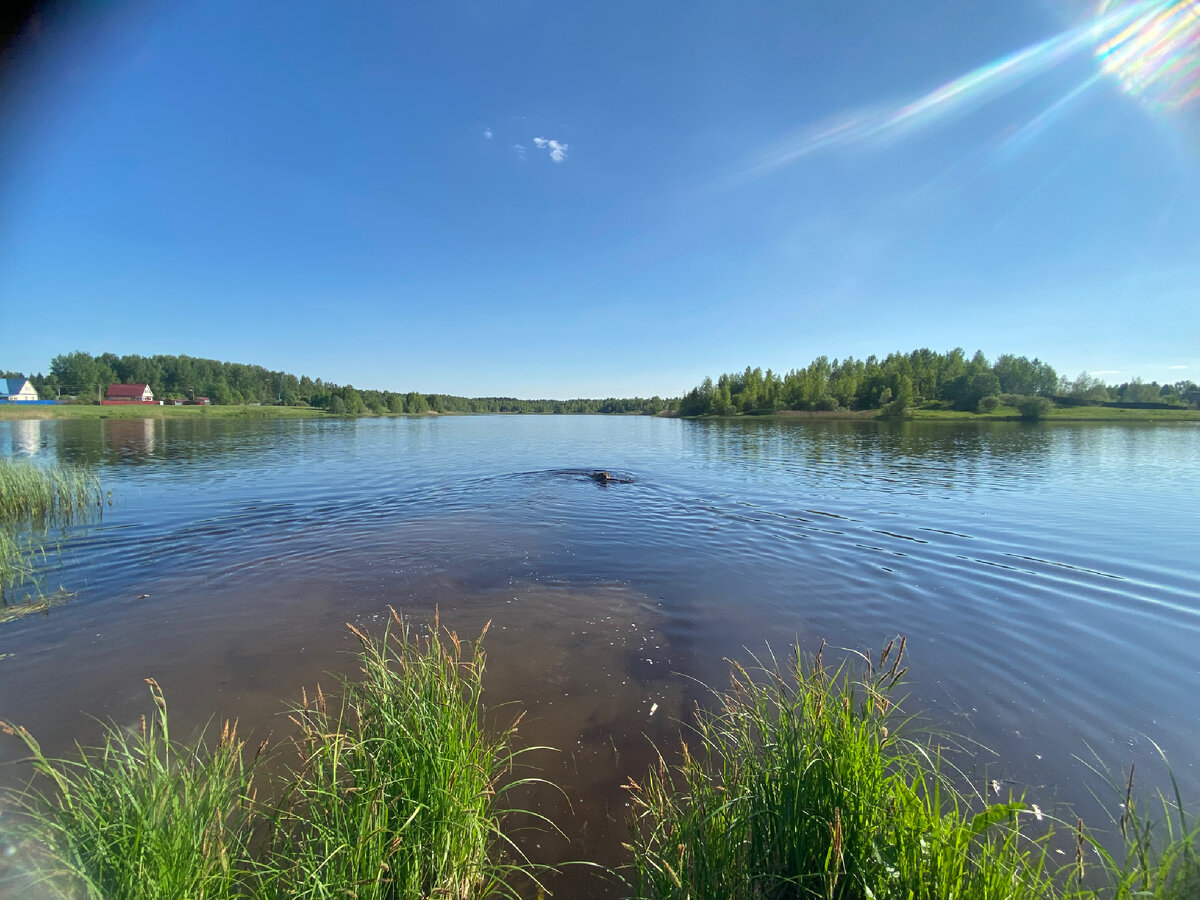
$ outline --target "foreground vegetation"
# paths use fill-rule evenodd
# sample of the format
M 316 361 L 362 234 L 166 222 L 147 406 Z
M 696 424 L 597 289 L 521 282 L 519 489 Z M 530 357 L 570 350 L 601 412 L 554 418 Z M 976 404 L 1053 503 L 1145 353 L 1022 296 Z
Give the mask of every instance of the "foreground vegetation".
M 163 693 L 149 681 L 156 713 L 132 734 L 111 725 L 102 746 L 70 760 L 48 759 L 27 730 L 5 726 L 28 747 L 36 775 L 28 788 L 10 796 L 19 846 L 0 863 L 0 882 L 51 896 L 101 898 L 269 897 L 458 898 L 517 895 L 517 884 L 542 897 L 536 871 L 503 833 L 503 794 L 514 785 L 513 727 L 495 733 L 481 726 L 482 649 L 437 626 L 418 636 L 396 615 L 379 640 L 361 634 L 360 679 L 342 683 L 342 699 L 332 706 L 320 689 L 293 710 L 295 759 L 278 787 L 264 776 L 263 744 L 252 755 L 227 723 L 214 748 L 172 740 Z M 911 732 L 891 695 L 905 674 L 902 642 L 888 644 L 877 660 L 868 655 L 827 668 L 820 653 L 808 664 L 771 658 L 748 669 L 734 663 L 732 686 L 700 712 L 678 752 L 627 784 L 633 801 L 629 864 L 618 876 L 633 898 L 822 898 L 826 900 L 982 898 L 1080 900 L 1195 897 L 1200 887 L 1196 824 L 1188 821 L 1178 794 L 1161 802 L 1163 819 L 1153 823 L 1134 796 L 1132 773 L 1125 785 L 1118 852 L 1106 851 L 1078 821 L 1063 827 L 1074 857 L 1051 865 L 1054 823 L 1018 796 L 991 803 L 966 791 L 936 745 Z
M 99 480 L 89 469 L 69 465 L 37 466 L 25 460 L 1 459 L 0 464 L 0 622 L 23 612 L 44 608 L 51 602 L 40 593 L 35 577 L 38 560 L 44 558 L 51 529 L 64 527 L 98 513 L 102 502 Z M 17 597 L 22 588 L 30 585 L 34 588 L 28 596 Z M 9 602 L 23 600 L 13 606 Z
M 0 865 L 0 882 L 45 896 L 161 900 L 168 898 L 284 897 L 293 898 L 465 898 L 512 895 L 509 881 L 536 874 L 501 834 L 502 796 L 513 784 L 512 728 L 497 734 L 480 727 L 480 696 L 484 659 L 481 647 L 433 626 L 422 638 L 397 617 L 382 638 L 361 635 L 360 679 L 343 683 L 341 702 L 332 710 L 320 689 L 292 712 L 300 732 L 282 790 L 263 776 L 263 744 L 251 755 L 228 722 L 212 750 L 202 740 L 186 744 L 170 737 L 166 700 L 155 682 L 149 681 L 156 712 L 134 734 L 110 725 L 102 747 L 80 750 L 77 760 L 49 759 L 26 729 L 4 725 L 28 747 L 36 777 L 29 788 L 13 797 L 18 851 Z
M 868 655 L 827 670 L 820 654 L 806 666 L 795 656 L 785 665 L 773 657 L 749 670 L 735 663 L 731 689 L 714 694 L 711 709 L 701 711 L 676 767 L 663 760 L 643 780 L 629 782 L 636 808 L 631 841 L 631 885 L 636 898 L 724 899 L 787 898 L 934 900 L 973 898 L 981 900 L 1134 898 L 1193 898 L 1200 891 L 1199 828 L 1188 824 L 1181 801 L 1163 802 L 1163 821 L 1153 825 L 1134 800 L 1131 771 L 1120 827 L 1123 850 L 1111 855 L 1078 821 L 1069 832 L 1076 856 L 1064 868 L 1052 865 L 1053 822 L 1019 797 L 993 803 L 960 787 L 966 781 L 943 761 L 939 747 L 912 736 L 891 695 L 903 674 L 904 641 L 887 645 L 876 662 Z M 1088 847 L 1095 847 L 1101 862 L 1098 872 L 1087 871 Z

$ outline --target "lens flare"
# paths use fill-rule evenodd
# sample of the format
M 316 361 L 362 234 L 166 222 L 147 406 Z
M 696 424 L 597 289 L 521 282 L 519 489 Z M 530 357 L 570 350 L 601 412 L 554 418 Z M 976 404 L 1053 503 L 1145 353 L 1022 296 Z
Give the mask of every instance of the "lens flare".
M 1105 72 L 1115 77 L 1126 92 L 1156 108 L 1179 109 L 1200 97 L 1200 0 L 1179 0 L 1158 5 L 1155 9 L 1138 16 L 1123 29 L 1097 47 L 1096 57 Z M 1103 21 L 1115 11 L 1127 7 L 1119 0 L 1104 0 L 1097 10 L 1097 17 Z
M 965 114 L 1051 70 L 1077 53 L 1096 53 L 1099 40 L 1107 46 L 1125 35 L 1138 34 L 1139 25 L 1163 17 L 1163 0 L 1141 0 L 1137 2 L 1106 0 L 1109 7 L 1099 11 L 1093 20 L 987 63 L 924 95 L 895 106 L 865 110 L 828 119 L 796 136 L 762 150 L 746 167 L 724 180 L 728 184 L 761 176 L 819 150 L 868 143 L 883 145 L 897 142 L 936 124 Z M 1196 12 L 1200 12 L 1200 0 L 1175 3 L 1175 7 L 1192 7 L 1194 33 Z M 1067 102 L 1080 95 L 1092 80 L 1069 92 Z M 1044 125 L 1062 107 L 1054 108 L 1032 130 Z M 1195 79 L 1195 56 L 1200 50 L 1194 46 L 1192 75 Z
M 1168 88 L 1181 104 L 1200 89 L 1197 58 L 1200 53 L 1200 0 L 1167 3 L 1162 0 L 1105 0 L 1094 19 L 981 66 L 909 102 L 837 116 L 820 123 L 794 137 L 765 148 L 740 170 L 719 183 L 731 184 L 761 176 L 820 150 L 871 143 L 884 146 L 904 139 L 935 124 L 965 114 L 1055 68 L 1077 53 L 1096 54 L 1103 67 L 1118 66 L 1134 84 L 1155 84 L 1157 94 Z M 1025 141 L 1096 81 L 1090 78 L 1035 121 L 1020 138 Z

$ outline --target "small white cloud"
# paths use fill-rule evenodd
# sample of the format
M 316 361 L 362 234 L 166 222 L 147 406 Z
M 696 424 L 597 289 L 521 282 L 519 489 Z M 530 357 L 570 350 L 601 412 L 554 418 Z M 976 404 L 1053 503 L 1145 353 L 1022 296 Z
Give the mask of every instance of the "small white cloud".
M 1116 375 L 1121 373 L 1121 370 L 1097 370 L 1089 373 L 1094 376 L 1109 375 Z
M 494 136 L 493 131 L 489 128 L 485 128 L 483 134 L 484 138 L 488 140 L 492 140 Z
M 1168 367 L 1169 370 L 1176 371 L 1180 371 L 1188 369 L 1188 366 L 1180 364 L 1181 365 L 1172 365 Z
M 515 142 L 512 146 L 514 154 L 520 159 L 526 159 L 526 149 L 524 145 Z
M 551 160 L 556 163 L 562 163 L 567 158 L 568 144 L 554 139 L 548 139 L 541 137 L 536 137 L 534 140 L 534 145 L 540 149 L 548 149 Z

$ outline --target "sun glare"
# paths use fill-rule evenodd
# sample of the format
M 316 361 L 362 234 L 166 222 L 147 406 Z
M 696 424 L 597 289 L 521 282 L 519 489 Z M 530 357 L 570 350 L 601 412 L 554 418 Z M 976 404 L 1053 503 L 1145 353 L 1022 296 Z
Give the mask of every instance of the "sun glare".
M 1120 31 L 1097 47 L 1096 56 L 1105 72 L 1115 77 L 1127 93 L 1157 108 L 1179 109 L 1200 97 L 1200 0 L 1180 0 L 1160 5 L 1138 16 Z M 1130 6 L 1121 0 L 1103 0 L 1097 10 L 1098 20 L 1108 19 L 1113 12 Z

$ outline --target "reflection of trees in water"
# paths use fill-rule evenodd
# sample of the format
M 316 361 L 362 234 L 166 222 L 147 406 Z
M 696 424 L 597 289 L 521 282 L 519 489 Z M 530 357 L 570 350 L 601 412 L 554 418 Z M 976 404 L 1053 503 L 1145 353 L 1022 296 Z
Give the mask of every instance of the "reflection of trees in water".
M 960 476 L 979 470 L 993 471 L 1017 462 L 1022 473 L 1036 473 L 1036 464 L 1061 446 L 1061 436 L 1050 428 L 1032 427 L 1023 423 L 980 423 L 964 424 L 833 420 L 817 422 L 795 422 L 775 420 L 731 420 L 689 423 L 686 433 L 693 452 L 711 458 L 781 467 L 799 474 L 818 472 L 834 467 L 843 469 L 847 477 L 910 474 L 917 480 L 945 481 L 944 475 Z
M 310 431 L 306 427 L 280 421 L 266 420 L 252 422 L 198 417 L 181 419 L 149 417 L 145 418 L 104 418 L 97 420 L 60 420 L 44 423 L 43 441 L 50 437 L 49 444 L 62 462 L 95 465 L 138 465 L 163 461 L 245 456 L 278 447 L 283 440 L 300 449 Z M 313 430 L 353 427 L 351 423 L 305 423 Z

